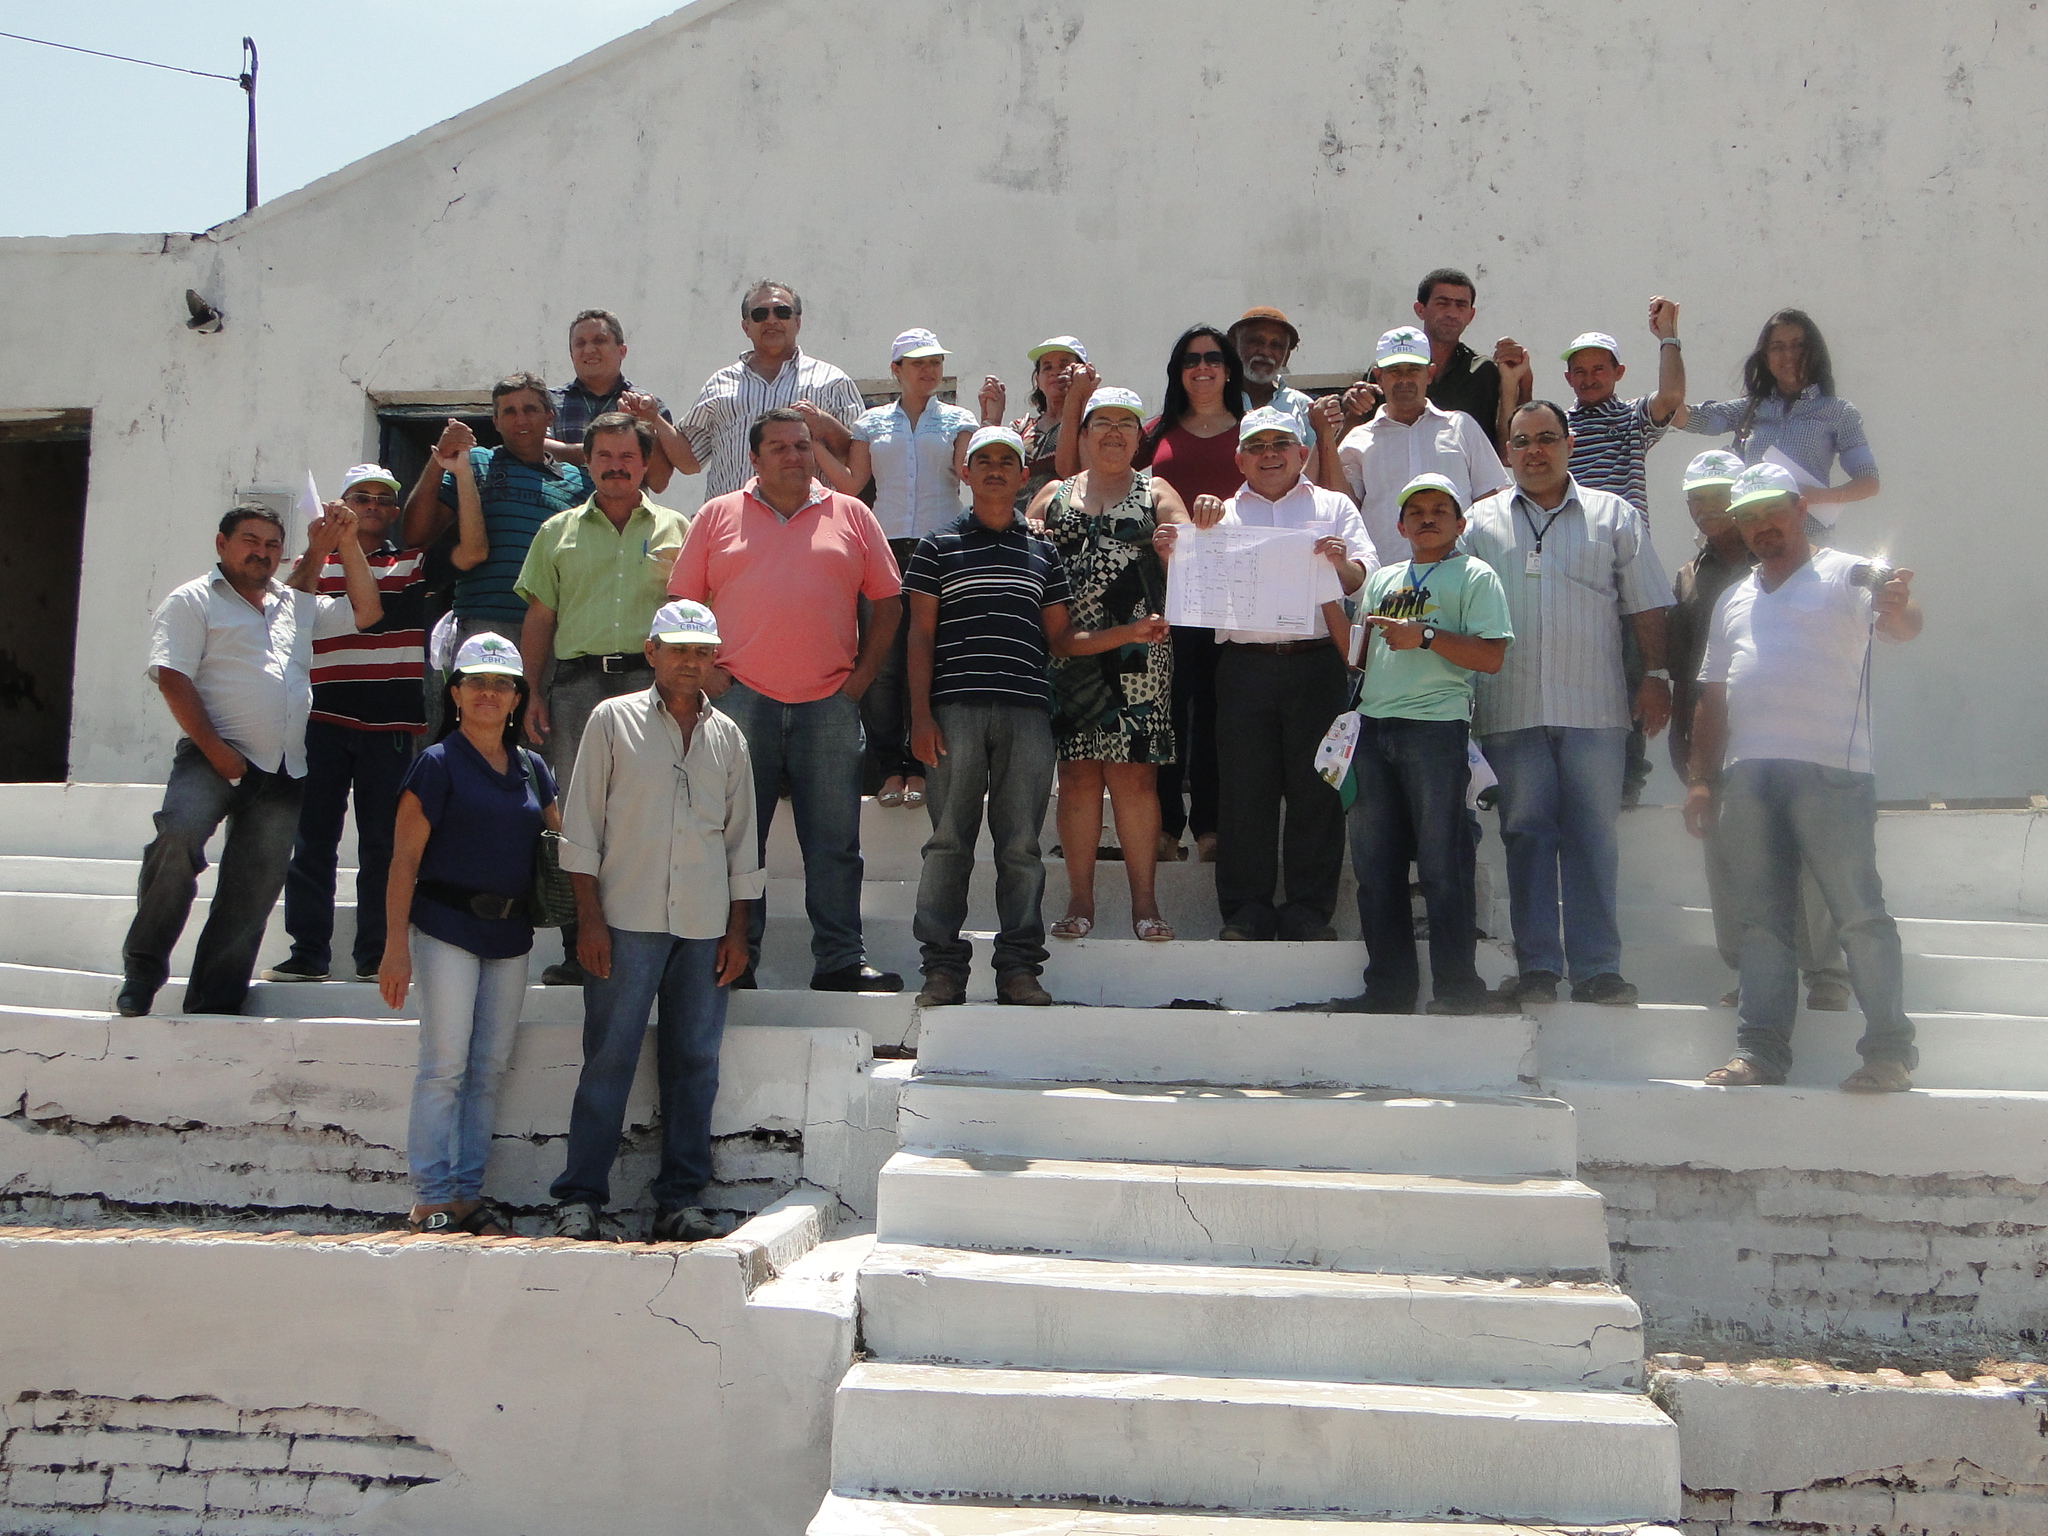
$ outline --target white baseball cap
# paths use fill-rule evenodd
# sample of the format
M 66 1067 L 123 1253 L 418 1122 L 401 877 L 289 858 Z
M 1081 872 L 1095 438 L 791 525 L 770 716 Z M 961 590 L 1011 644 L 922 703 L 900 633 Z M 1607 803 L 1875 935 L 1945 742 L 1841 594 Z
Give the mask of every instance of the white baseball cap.
M 1560 355 L 1568 364 L 1577 351 L 1591 348 L 1606 349 L 1614 359 L 1619 362 L 1619 345 L 1615 338 L 1605 333 L 1587 332 L 1576 337 Z
M 915 358 L 950 355 L 943 347 L 934 333 L 928 329 L 913 328 L 898 335 L 892 344 L 891 362 Z
M 970 438 L 967 451 L 968 460 L 981 449 L 991 445 L 1005 446 L 1015 452 L 1020 462 L 1028 462 L 1028 456 L 1022 436 L 1005 426 L 990 425 L 979 428 Z
M 1465 498 L 1449 478 L 1441 474 L 1432 472 L 1418 475 L 1406 484 L 1397 497 L 1397 507 L 1404 507 L 1407 500 L 1422 490 L 1436 490 L 1449 495 L 1462 514 L 1466 508 Z
M 1130 389 L 1112 386 L 1102 386 L 1095 390 L 1088 400 L 1083 415 L 1083 426 L 1098 410 L 1109 409 L 1127 411 L 1136 417 L 1142 425 L 1144 417 L 1144 405 L 1139 394 Z
M 1428 365 L 1431 360 L 1429 341 L 1424 332 L 1414 326 L 1401 326 L 1384 333 L 1378 340 L 1375 350 L 1375 364 L 1382 367 L 1391 364 L 1415 364 Z
M 357 484 L 370 483 L 380 483 L 401 494 L 403 489 L 397 477 L 389 470 L 377 464 L 362 464 L 351 468 L 345 473 L 340 492 L 344 495 Z
M 1782 496 L 1797 498 L 1800 493 L 1797 481 L 1790 471 L 1776 464 L 1764 462 L 1746 466 L 1732 482 L 1729 509 L 1731 513 L 1746 505 Z
M 1704 451 L 1692 459 L 1684 471 L 1683 488 L 1687 492 L 1698 488 L 1732 484 L 1740 475 L 1744 467 L 1742 459 L 1731 451 L 1718 449 Z
M 1089 360 L 1086 348 L 1077 338 L 1070 335 L 1052 336 L 1028 350 L 1028 358 L 1035 363 L 1045 354 L 1054 351 L 1066 351 L 1071 353 L 1081 362 L 1085 363 Z
M 677 600 L 665 605 L 654 615 L 648 638 L 667 644 L 696 644 L 717 645 L 722 644 L 713 612 L 704 604 L 690 600 Z
M 1241 445 L 1258 433 L 1276 431 L 1285 433 L 1298 445 L 1303 443 L 1300 423 L 1295 414 L 1268 406 L 1249 410 L 1240 422 L 1239 441 Z
M 455 674 L 491 674 L 523 677 L 523 662 L 517 647 L 503 637 L 493 632 L 484 632 L 472 636 L 461 644 L 455 655 L 452 670 Z

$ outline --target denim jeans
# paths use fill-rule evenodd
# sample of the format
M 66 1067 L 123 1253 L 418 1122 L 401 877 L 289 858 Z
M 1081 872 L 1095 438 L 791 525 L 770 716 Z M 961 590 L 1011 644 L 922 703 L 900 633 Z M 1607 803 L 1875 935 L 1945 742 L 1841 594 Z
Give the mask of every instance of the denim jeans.
M 1537 727 L 1485 736 L 1480 746 L 1500 781 L 1499 813 L 1510 888 L 1510 910 L 1520 972 L 1548 971 L 1577 983 L 1620 971 L 1621 951 L 1616 904 L 1619 820 L 1627 729 Z
M 608 673 L 593 667 L 557 662 L 546 693 L 550 726 L 544 754 L 555 778 L 559 795 L 567 796 L 571 781 L 574 764 L 588 720 L 598 704 L 611 697 L 644 692 L 654 684 L 651 670 L 642 668 L 627 672 Z M 573 919 L 560 927 L 565 960 L 574 962 L 578 928 Z
M 418 1067 L 408 1125 L 407 1155 L 420 1204 L 434 1204 L 476 1198 L 481 1192 L 490 1150 L 499 1087 L 514 1045 L 528 977 L 529 955 L 489 960 L 412 928 L 410 942 L 420 1015 Z
M 198 941 L 183 1006 L 185 1012 L 238 1013 L 242 1008 L 268 918 L 282 888 L 299 817 L 304 781 L 250 767 L 239 782 L 230 786 L 187 738 L 178 742 L 161 809 L 153 818 L 158 834 L 143 852 L 136 912 L 123 944 L 124 980 L 153 994 L 169 976 L 169 954 L 181 935 L 196 893 L 198 877 L 206 868 L 205 843 L 225 818 L 228 830 L 209 915 Z
M 1042 903 L 1045 875 L 1039 840 L 1055 771 L 1056 752 L 1047 711 L 1028 705 L 937 704 L 932 711 L 947 748 L 928 774 L 927 807 L 933 831 L 925 846 L 914 923 L 925 973 L 968 977 L 973 945 L 962 936 L 985 798 L 996 867 L 996 897 L 1000 931 L 995 939 L 993 963 L 998 978 L 1019 972 L 1039 975 L 1047 958 Z
M 907 604 L 873 681 L 858 704 L 877 783 L 892 776 L 923 777 L 927 771 L 909 750 L 910 718 L 908 691 L 907 642 L 909 626 Z M 890 548 L 900 571 L 907 568 L 920 539 L 889 540 Z
M 1372 1007 L 1412 1013 L 1420 992 L 1408 874 L 1411 861 L 1417 868 L 1429 917 L 1432 994 L 1443 1001 L 1475 1003 L 1485 990 L 1476 970 L 1475 844 L 1465 802 L 1469 778 L 1466 722 L 1364 717 L 1353 761 L 1358 793 L 1349 814 L 1349 833 L 1363 938 L 1369 951 L 1363 990 Z
M 326 971 L 330 965 L 339 846 L 352 793 L 357 827 L 356 930 L 352 953 L 355 972 L 376 971 L 384 951 L 386 891 L 400 785 L 412 760 L 417 738 L 410 732 L 361 730 L 314 720 L 307 725 L 307 775 L 294 845 L 284 887 L 286 927 L 292 938 L 292 958 Z
M 584 1061 L 574 1099 L 565 1170 L 549 1191 L 558 1203 L 610 1204 L 610 1173 L 619 1151 L 628 1099 L 644 1041 L 650 1008 L 656 1012 L 657 1096 L 661 1135 L 660 1167 L 651 1191 L 659 1211 L 693 1205 L 711 1178 L 710 1124 L 718 1083 L 719 1056 L 729 991 L 716 983 L 716 941 L 612 928 L 610 977 L 589 976 L 584 983 Z
M 1802 867 L 1795 930 L 1799 968 L 1808 985 L 1831 981 L 1847 986 L 1848 976 L 1835 925 L 1811 871 Z M 1740 971 L 1741 925 L 1735 909 L 1734 884 L 1727 853 L 1718 831 L 1720 786 L 1714 786 L 1715 823 L 1704 840 L 1705 863 L 1716 946 L 1722 962 L 1732 970 Z
M 1728 859 L 1735 907 L 1741 926 L 1741 1002 L 1736 1054 L 1779 1076 L 1789 1069 L 1799 981 L 1795 935 L 1801 865 L 1810 870 L 1838 927 L 1852 988 L 1867 1022 L 1858 1050 L 1867 1061 L 1897 1061 L 1910 1068 L 1918 1064 L 1914 1025 L 1904 1011 L 1902 950 L 1896 924 L 1885 908 L 1875 852 L 1874 776 L 1787 759 L 1735 762 L 1725 773 L 1716 835 Z
M 795 829 L 804 864 L 806 912 L 812 927 L 813 971 L 823 974 L 861 963 L 864 957 L 859 901 L 864 866 L 858 843 L 863 735 L 857 703 L 839 692 L 808 703 L 783 704 L 735 682 L 715 705 L 740 727 L 748 745 L 755 785 L 759 846 L 764 857 L 782 785 L 787 778 Z M 767 901 L 753 901 L 748 930 L 750 973 L 758 964 Z

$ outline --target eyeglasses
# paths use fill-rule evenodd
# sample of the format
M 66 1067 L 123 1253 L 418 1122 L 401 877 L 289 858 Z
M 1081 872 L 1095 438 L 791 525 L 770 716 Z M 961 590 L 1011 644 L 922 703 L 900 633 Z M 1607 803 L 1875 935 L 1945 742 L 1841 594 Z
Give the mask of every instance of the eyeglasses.
M 1183 370 L 1206 366 L 1213 367 L 1225 365 L 1225 354 L 1218 349 L 1198 352 L 1190 351 L 1181 357 L 1180 366 Z
M 1547 448 L 1556 447 L 1565 440 L 1563 434 L 1553 431 L 1533 435 L 1517 434 L 1509 437 L 1506 441 L 1506 446 L 1517 451 L 1523 450 L 1532 446 Z
M 352 506 L 377 508 L 394 510 L 401 504 L 394 495 L 374 495 L 359 493 L 350 493 L 342 499 Z
M 795 312 L 789 304 L 777 304 L 772 306 L 756 306 L 750 309 L 748 313 L 753 322 L 758 323 L 765 321 L 772 315 L 777 319 L 787 320 L 793 317 Z

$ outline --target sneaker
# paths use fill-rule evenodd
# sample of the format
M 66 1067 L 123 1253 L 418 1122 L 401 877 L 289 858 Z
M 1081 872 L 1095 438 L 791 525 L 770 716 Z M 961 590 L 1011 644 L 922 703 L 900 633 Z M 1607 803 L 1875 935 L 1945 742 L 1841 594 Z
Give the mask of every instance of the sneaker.
M 570 960 L 547 966 L 542 973 L 541 981 L 543 986 L 582 986 L 587 978 L 579 963 Z
M 595 1205 L 581 1202 L 561 1204 L 555 1211 L 548 1235 L 578 1241 L 600 1241 L 602 1213 Z
M 1829 977 L 1813 983 L 1807 988 L 1806 1007 L 1813 1011 L 1846 1011 L 1851 1007 L 1852 997 L 1851 990 L 1846 983 Z
M 1561 979 L 1557 974 L 1546 971 L 1532 971 L 1508 978 L 1495 993 L 1505 1001 L 1518 1005 L 1535 1004 L 1549 1004 L 1557 1002 Z
M 1869 1062 L 1840 1083 L 1841 1091 L 1856 1093 L 1908 1092 L 1913 1086 L 1909 1070 L 1900 1062 L 1893 1060 L 1878 1060 Z
M 718 1236 L 717 1224 L 711 1214 L 701 1207 L 690 1206 L 657 1212 L 651 1223 L 646 1241 L 650 1243 L 691 1243 L 709 1240 Z
M 379 978 L 379 968 L 375 964 L 365 968 L 361 967 L 357 968 L 354 974 L 354 980 L 359 983 L 376 983 Z
M 922 990 L 916 995 L 915 1006 L 922 1008 L 931 1008 L 962 1005 L 965 999 L 965 979 L 948 972 L 933 972 L 926 976 Z
M 263 981 L 282 983 L 323 982 L 329 979 L 329 969 L 293 956 L 277 966 L 263 970 L 258 974 Z
M 999 978 L 997 984 L 997 1002 L 1001 1005 L 1030 1006 L 1051 1006 L 1054 1000 L 1044 988 L 1035 974 L 1028 971 L 1018 971 Z
M 1581 983 L 1574 984 L 1570 995 L 1572 1001 L 1620 1007 L 1637 1005 L 1639 990 L 1617 973 L 1601 973 Z

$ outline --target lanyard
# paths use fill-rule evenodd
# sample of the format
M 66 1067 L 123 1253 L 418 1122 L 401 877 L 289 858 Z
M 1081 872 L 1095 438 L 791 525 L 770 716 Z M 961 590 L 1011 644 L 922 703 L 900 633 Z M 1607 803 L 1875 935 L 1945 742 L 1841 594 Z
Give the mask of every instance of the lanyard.
M 1552 527 L 1566 509 L 1566 505 L 1561 505 L 1556 511 L 1551 513 L 1540 530 L 1536 526 L 1534 516 L 1526 503 L 1517 498 L 1517 505 L 1524 514 L 1535 540 L 1537 554 L 1541 553 L 1544 541 Z
M 1417 566 L 1411 561 L 1409 567 L 1409 574 L 1407 591 L 1417 599 L 1426 594 L 1429 581 L 1445 562 L 1440 560 L 1429 565 L 1426 573 L 1417 579 Z

